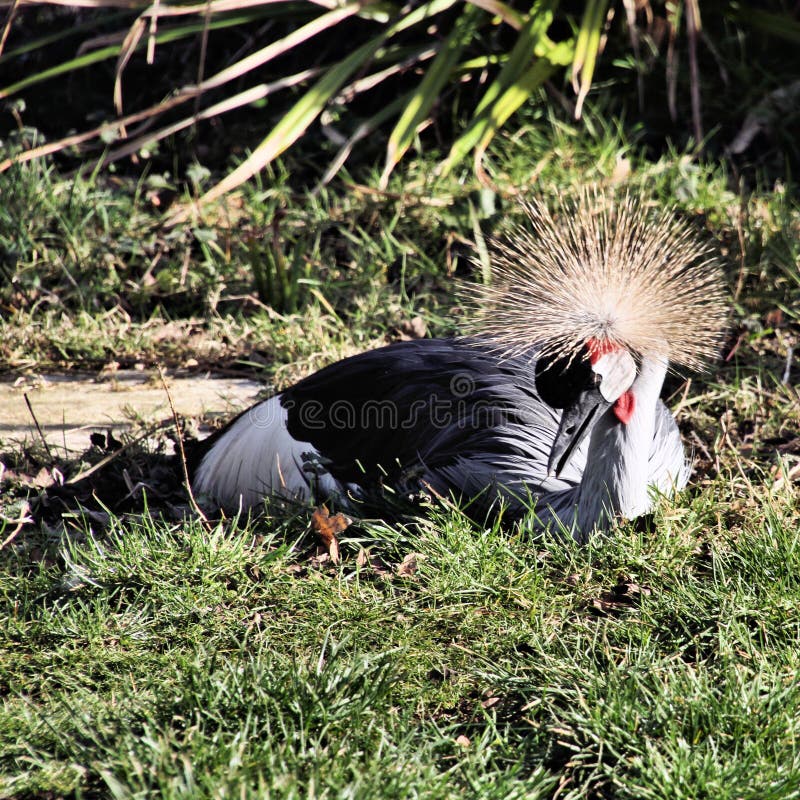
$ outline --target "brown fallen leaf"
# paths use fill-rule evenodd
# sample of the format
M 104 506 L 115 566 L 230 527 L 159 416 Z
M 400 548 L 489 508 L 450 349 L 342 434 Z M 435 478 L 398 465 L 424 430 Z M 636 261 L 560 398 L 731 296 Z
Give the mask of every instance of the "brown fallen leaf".
M 653 593 L 650 587 L 637 584 L 631 581 L 620 580 L 610 591 L 602 592 L 599 598 L 592 599 L 589 603 L 589 609 L 602 615 L 629 609 L 638 604 L 643 596 L 649 596 Z
M 32 485 L 36 488 L 47 488 L 54 485 L 57 481 L 56 477 L 52 471 L 46 467 L 42 467 L 31 481 Z
M 406 555 L 403 560 L 402 563 L 397 566 L 396 570 L 397 576 L 411 577 L 416 573 L 418 566 L 418 560 L 419 560 L 425 557 L 420 554 L 412 552 Z
M 783 310 L 776 308 L 767 312 L 764 316 L 764 321 L 767 327 L 776 328 L 782 327 L 784 320 Z
M 619 601 L 631 603 L 639 599 L 643 596 L 648 596 L 652 595 L 652 589 L 645 585 L 640 585 L 632 581 L 621 580 L 612 588 L 611 592 Z
M 595 598 L 590 601 L 589 606 L 590 610 L 602 616 L 623 610 L 624 609 L 630 606 L 627 604 L 601 598 Z
M 391 575 L 391 568 L 376 555 L 373 554 L 361 547 L 356 559 L 356 564 L 360 569 L 372 571 L 376 576 L 385 578 Z
M 327 507 L 323 504 L 314 510 L 311 519 L 311 527 L 328 551 L 331 560 L 335 565 L 340 562 L 339 546 L 337 535 L 343 532 L 352 523 L 352 519 L 341 513 L 331 515 Z
M 427 327 L 421 316 L 416 316 L 410 320 L 405 320 L 399 324 L 399 337 L 401 341 L 406 341 L 425 338 L 427 334 Z

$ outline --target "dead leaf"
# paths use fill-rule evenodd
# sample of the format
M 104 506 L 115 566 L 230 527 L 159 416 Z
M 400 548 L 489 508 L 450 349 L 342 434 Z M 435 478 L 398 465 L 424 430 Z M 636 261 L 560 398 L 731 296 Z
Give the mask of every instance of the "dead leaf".
M 425 338 L 427 334 L 427 326 L 421 316 L 416 316 L 410 320 L 405 320 L 399 324 L 399 337 L 401 341 L 406 341 Z
M 42 467 L 35 476 L 32 481 L 32 485 L 37 488 L 48 488 L 56 483 L 55 477 L 47 467 Z
M 784 316 L 782 310 L 778 308 L 769 311 L 765 314 L 764 321 L 766 326 L 772 328 L 779 328 L 783 326 L 784 320 Z
M 371 570 L 376 576 L 385 578 L 391 575 L 391 567 L 383 561 L 379 556 L 372 554 L 368 551 L 362 548 L 359 551 L 356 561 L 358 567 L 363 570 Z
M 589 609 L 601 615 L 609 614 L 615 611 L 619 611 L 627 606 L 626 605 L 618 602 L 605 600 L 601 598 L 594 598 L 589 604 Z
M 312 528 L 328 551 L 331 560 L 335 565 L 340 562 L 339 546 L 337 535 L 344 532 L 353 520 L 341 513 L 331 514 L 324 504 L 314 510 L 311 519 Z
M 621 580 L 609 591 L 602 592 L 599 598 L 592 599 L 588 605 L 591 610 L 603 615 L 628 609 L 638 604 L 643 596 L 649 596 L 653 593 L 650 587 L 640 585 L 632 581 Z
M 424 558 L 423 554 L 413 553 L 413 552 L 406 555 L 403 560 L 402 563 L 397 566 L 396 571 L 398 576 L 411 577 L 416 573 L 418 566 L 418 561 Z

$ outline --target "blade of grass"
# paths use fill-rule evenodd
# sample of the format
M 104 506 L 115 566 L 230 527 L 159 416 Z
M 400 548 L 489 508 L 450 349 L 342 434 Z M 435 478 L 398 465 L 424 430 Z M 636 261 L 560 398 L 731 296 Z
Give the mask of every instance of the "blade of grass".
M 471 4 L 488 12 L 498 17 L 515 30 L 520 31 L 524 24 L 524 16 L 500 0 L 466 0 Z
M 416 135 L 418 127 L 426 117 L 452 72 L 464 48 L 474 36 L 480 12 L 473 6 L 467 6 L 456 21 L 452 33 L 448 36 L 417 89 L 412 93 L 408 103 L 389 137 L 385 166 L 379 182 L 379 187 L 385 190 L 392 170 L 405 153 Z
M 2 55 L 7 39 L 16 16 L 19 0 L 12 0 L 12 3 L 6 16 L 6 19 L 3 25 L 2 35 L 0 35 L 0 56 Z
M 789 41 L 800 43 L 800 22 L 787 13 L 776 13 L 747 6 L 740 7 L 731 5 L 724 12 L 727 17 L 738 23 L 752 27 L 764 33 Z
M 557 65 L 545 58 L 540 58 L 513 84 L 504 93 L 491 107 L 488 115 L 486 124 L 476 145 L 476 161 L 478 161 L 496 133 L 505 123 L 508 119 L 552 74 L 556 70 Z
M 482 140 L 492 128 L 492 108 L 503 97 L 506 90 L 522 78 L 528 71 L 532 60 L 537 56 L 552 55 L 550 62 L 554 64 L 561 63 L 568 51 L 571 59 L 572 52 L 570 43 L 562 43 L 555 45 L 547 39 L 546 32 L 552 22 L 554 2 L 535 3 L 516 42 L 498 76 L 487 89 L 477 107 L 473 117 L 466 129 L 453 144 L 447 157 L 439 166 L 439 174 L 446 175 L 457 164 Z
M 318 75 L 323 68 L 315 68 L 282 78 L 269 84 L 261 84 L 221 101 L 156 131 L 143 134 L 104 155 L 97 164 L 87 164 L 79 171 L 88 172 L 105 167 L 109 164 L 136 153 L 144 146 L 171 136 L 201 121 L 215 117 L 261 100 L 279 90 L 300 84 Z
M 200 85 L 184 87 L 179 91 L 177 96 L 166 101 L 158 103 L 143 111 L 115 121 L 114 126 L 123 132 L 126 125 L 158 115 L 175 106 L 199 97 L 205 91 L 216 88 L 253 70 L 323 30 L 350 16 L 358 10 L 360 4 L 353 4 L 323 15 L 284 38 L 243 59 L 209 78 Z M 111 126 L 104 124 L 84 134 L 78 134 L 19 154 L 0 162 L 1 173 L 14 163 L 22 163 L 95 138 Z M 103 58 L 109 57 L 116 48 L 105 48 Z M 190 27 L 196 32 L 203 31 L 203 23 Z M 166 34 L 164 30 L 157 38 L 160 43 Z M 81 58 L 89 58 L 91 54 Z M 0 99 L 4 96 L 0 91 Z
M 341 7 L 320 16 L 283 38 L 244 58 L 210 78 L 204 84 L 204 89 L 216 88 L 230 81 L 237 79 L 246 73 L 262 66 L 269 61 L 289 51 L 293 48 L 344 20 L 356 14 L 362 6 L 362 2 L 355 2 Z
M 96 30 L 97 23 L 93 21 L 72 26 L 67 29 L 58 31 L 17 45 L 12 50 L 4 51 L 0 58 L 0 64 L 23 55 L 42 49 L 52 44 L 60 42 L 85 32 Z M 106 16 L 103 21 L 107 23 L 130 18 L 129 13 L 121 12 L 117 14 Z
M 366 76 L 359 78 L 343 88 L 338 96 L 334 99 L 334 103 L 346 103 L 356 95 L 373 89 L 389 77 L 405 71 L 414 65 L 434 57 L 438 51 L 437 46 L 426 49 L 414 49 L 408 57 L 394 63 L 384 69 Z M 382 48 L 375 54 L 375 63 L 379 62 L 390 55 L 388 47 L 384 53 Z M 409 52 L 404 48 L 393 49 L 391 55 L 395 57 L 404 52 Z
M 575 110 L 575 118 L 580 119 L 583 104 L 590 88 L 600 46 L 608 8 L 608 0 L 588 0 L 577 37 L 572 68 L 572 82 L 577 95 Z
M 384 36 L 379 36 L 359 48 L 342 61 L 328 69 L 321 79 L 285 114 L 269 134 L 244 162 L 201 198 L 200 203 L 211 202 L 247 180 L 262 169 L 296 141 L 319 114 L 333 94 L 337 92 L 352 73 L 364 63 L 382 43 Z M 184 209 L 170 219 L 168 224 L 173 225 L 185 219 Z
M 86 68 L 103 61 L 117 56 L 120 51 L 120 45 L 114 45 L 81 55 L 63 62 L 50 68 L 28 76 L 10 85 L 0 89 L 0 99 L 4 99 L 34 85 L 44 82 L 60 75 Z M 158 44 L 164 44 L 195 35 L 203 30 L 203 22 L 162 30 L 157 37 Z M 250 14 L 216 20 L 212 25 L 212 29 L 221 29 L 246 24 L 254 18 Z
M 327 185 L 338 172 L 352 152 L 354 146 L 370 134 L 386 121 L 392 117 L 408 104 L 411 92 L 397 98 L 378 112 L 360 124 L 353 134 L 345 142 L 329 165 L 320 181 L 319 186 Z
M 113 96 L 114 107 L 118 115 L 122 115 L 123 111 L 121 77 L 126 65 L 138 47 L 145 32 L 147 25 L 145 18 L 139 17 L 132 24 L 121 46 L 115 69 Z
M 142 8 L 150 4 L 147 0 L 44 0 L 29 0 L 23 5 L 49 5 L 90 8 L 121 8 L 134 10 Z M 0 0 L 0 8 L 11 6 L 14 0 Z

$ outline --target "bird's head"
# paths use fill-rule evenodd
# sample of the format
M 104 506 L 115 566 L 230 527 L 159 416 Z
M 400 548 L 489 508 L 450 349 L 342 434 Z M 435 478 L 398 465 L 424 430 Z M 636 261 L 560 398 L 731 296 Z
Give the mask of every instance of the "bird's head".
M 663 358 L 674 364 L 696 369 L 716 355 L 728 314 L 723 288 L 722 271 L 712 248 L 691 226 L 672 211 L 655 208 L 639 197 L 627 194 L 620 197 L 588 189 L 573 199 L 565 199 L 555 214 L 541 200 L 522 204 L 528 220 L 512 229 L 506 238 L 492 241 L 490 282 L 465 289 L 475 299 L 474 331 L 490 342 L 501 354 L 516 355 L 534 350 L 540 357 L 593 355 L 598 369 L 606 369 L 602 355 L 624 349 L 630 356 Z
M 588 189 L 573 200 L 564 200 L 555 214 L 541 201 L 522 203 L 528 219 L 506 238 L 493 241 L 491 270 L 492 281 L 470 291 L 477 304 L 474 329 L 501 355 L 536 354 L 538 394 L 552 407 L 564 409 L 560 431 L 550 461 L 551 469 L 560 472 L 598 415 L 611 406 L 619 423 L 628 424 L 634 414 L 635 398 L 631 388 L 644 359 L 697 369 L 716 354 L 728 315 L 720 266 L 712 250 L 688 223 L 669 210 L 656 210 L 646 201 L 630 194 L 618 196 Z
M 536 367 L 536 384 L 539 395 L 551 407 L 564 410 L 549 458 L 548 473 L 557 475 L 562 472 L 598 417 L 611 408 L 619 424 L 628 425 L 636 408 L 636 400 L 632 387 L 637 375 L 637 365 L 635 359 L 627 349 L 610 340 L 590 339 L 575 357 L 545 358 L 538 360 Z

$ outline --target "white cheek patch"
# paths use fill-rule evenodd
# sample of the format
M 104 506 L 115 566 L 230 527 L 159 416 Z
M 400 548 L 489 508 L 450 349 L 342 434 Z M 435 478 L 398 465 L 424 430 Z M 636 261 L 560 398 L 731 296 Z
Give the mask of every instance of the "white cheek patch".
M 601 395 L 609 402 L 614 402 L 625 392 L 630 388 L 636 376 L 636 364 L 630 353 L 622 348 L 604 354 L 591 365 L 594 373 L 600 376 L 601 380 L 599 388 Z

